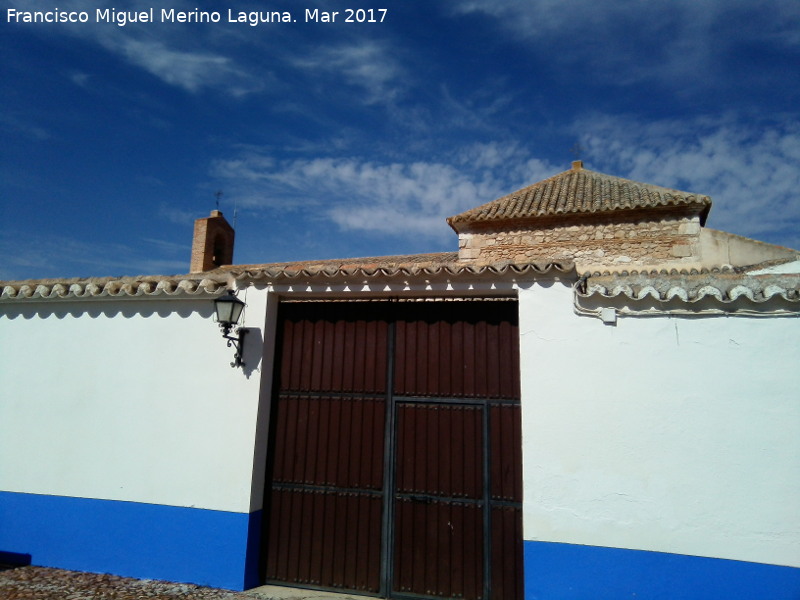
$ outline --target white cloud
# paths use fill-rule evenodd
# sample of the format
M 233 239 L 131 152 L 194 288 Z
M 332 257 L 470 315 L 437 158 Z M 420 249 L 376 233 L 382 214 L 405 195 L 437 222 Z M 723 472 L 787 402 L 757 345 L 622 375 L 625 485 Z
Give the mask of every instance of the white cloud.
M 50 131 L 39 125 L 22 117 L 4 112 L 0 112 L 0 129 L 6 129 L 18 132 L 29 138 L 41 141 L 47 140 L 52 137 Z
M 334 47 L 327 47 L 313 55 L 295 58 L 292 62 L 295 66 L 310 72 L 318 72 L 338 75 L 347 83 L 363 90 L 365 94 L 361 99 L 367 104 L 391 102 L 399 95 L 404 87 L 403 80 L 404 72 L 399 63 L 388 49 L 373 41 Z
M 139 26 L 132 24 L 121 28 L 113 23 L 93 23 L 95 8 L 88 8 L 83 0 L 62 0 L 58 7 L 63 11 L 88 11 L 92 16 L 89 23 L 73 24 L 58 24 L 48 28 L 49 32 L 74 36 L 98 45 L 169 84 L 193 93 L 209 88 L 220 89 L 233 96 L 240 96 L 264 88 L 263 79 L 248 73 L 231 58 L 219 51 L 207 50 L 210 43 L 208 36 L 200 37 L 201 28 L 188 29 L 175 25 L 155 23 Z M 151 9 L 152 5 L 144 0 L 132 0 L 116 3 L 117 10 L 134 12 Z M 17 0 L 17 8 L 21 10 L 41 10 L 40 3 L 33 0 Z M 74 84 L 85 86 L 91 74 L 75 72 L 70 77 Z M 194 7 L 175 5 L 177 10 L 190 10 Z M 204 31 L 214 31 L 210 27 Z
M 596 115 L 577 124 L 576 131 L 582 133 L 580 142 L 587 152 L 587 167 L 644 182 L 710 195 L 714 203 L 708 223 L 710 227 L 793 247 L 800 247 L 800 136 L 800 127 L 794 122 L 745 123 L 733 116 L 672 121 L 642 122 L 630 118 Z
M 443 219 L 565 170 L 563 166 L 533 155 L 528 147 L 513 142 L 470 144 L 436 160 L 380 161 L 358 157 L 336 158 L 321 157 L 279 161 L 248 148 L 238 156 L 215 164 L 213 173 L 241 206 L 254 211 L 276 208 L 301 212 L 306 220 L 327 220 L 345 231 L 373 232 L 389 236 L 419 236 L 431 239 L 451 234 Z M 800 126 L 790 122 L 747 124 L 734 117 L 646 122 L 629 117 L 595 115 L 574 124 L 588 169 L 654 184 L 712 196 L 714 202 L 708 226 L 782 245 L 800 247 Z
M 270 179 L 276 163 L 273 158 L 259 154 L 255 151 L 248 149 L 243 152 L 240 156 L 234 159 L 224 160 L 217 161 L 214 165 L 213 170 L 213 174 L 217 177 L 225 179 L 232 179 L 238 182 L 255 182 L 262 180 Z
M 683 84 L 691 80 L 709 84 L 730 73 L 719 65 L 729 60 L 738 46 L 752 52 L 752 46 L 759 44 L 781 48 L 796 47 L 800 38 L 800 4 L 795 0 L 765 0 L 756 3 L 749 0 L 624 0 L 613 2 L 598 2 L 594 0 L 452 0 L 451 6 L 455 14 L 482 14 L 494 18 L 499 26 L 535 49 L 542 57 L 555 64 L 584 64 L 590 67 L 588 71 L 616 84 L 655 80 Z
M 313 158 L 279 162 L 253 153 L 214 164 L 213 175 L 226 180 L 225 187 L 239 198 L 239 204 L 254 209 L 269 207 L 307 211 L 313 217 L 329 220 L 345 231 L 362 231 L 397 236 L 439 237 L 450 234 L 444 218 L 492 200 L 521 186 L 553 174 L 559 170 L 542 160 L 532 158 L 513 143 L 506 146 L 495 143 L 469 146 L 440 161 L 379 162 L 358 158 Z
M 242 85 L 249 77 L 237 68 L 231 59 L 212 53 L 170 49 L 163 41 L 149 40 L 139 40 L 120 35 L 104 39 L 104 46 L 124 56 L 129 62 L 142 68 L 169 84 L 182 88 L 190 92 L 196 92 L 202 88 L 211 87 L 227 88 L 232 93 L 242 92 L 248 88 Z
M 70 80 L 76 85 L 80 87 L 87 88 L 91 76 L 84 72 L 74 71 L 69 76 Z
M 192 224 L 200 216 L 196 211 L 185 209 L 176 208 L 165 204 L 161 204 L 158 209 L 158 216 L 168 222 L 176 225 L 185 226 Z
M 15 230 L 14 235 L 0 235 L 0 251 L 7 257 L 0 269 L 0 278 L 5 280 L 28 279 L 31 273 L 36 273 L 38 278 L 51 277 L 77 277 L 147 275 L 162 273 L 183 273 L 188 270 L 190 244 L 179 244 L 152 239 L 142 239 L 135 246 L 119 243 L 83 241 L 61 235 L 43 235 L 29 232 L 25 234 Z M 156 249 L 157 256 L 152 253 L 150 249 Z

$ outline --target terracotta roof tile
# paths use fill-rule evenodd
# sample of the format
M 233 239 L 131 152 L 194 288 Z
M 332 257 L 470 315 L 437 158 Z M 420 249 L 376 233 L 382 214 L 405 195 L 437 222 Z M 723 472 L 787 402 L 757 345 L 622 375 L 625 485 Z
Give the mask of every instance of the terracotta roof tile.
M 253 281 L 278 284 L 304 281 L 311 282 L 340 283 L 408 279 L 431 281 L 472 280 L 524 277 L 555 273 L 575 275 L 575 264 L 570 261 L 553 261 L 518 264 L 504 262 L 483 265 L 459 263 L 457 252 L 447 253 L 359 258 L 244 265 L 228 265 L 204 273 L 167 276 L 46 280 L 0 281 L 0 301 L 14 301 L 151 297 L 195 297 L 221 294 L 235 281 Z
M 610 298 L 623 297 L 633 300 L 653 299 L 660 302 L 678 301 L 691 304 L 702 300 L 713 299 L 722 304 L 731 304 L 739 300 L 746 300 L 756 305 L 780 299 L 792 307 L 789 311 L 796 313 L 800 304 L 800 274 L 758 274 L 758 265 L 746 270 L 739 268 L 725 268 L 659 271 L 637 271 L 613 273 L 608 272 L 585 275 L 576 290 L 577 295 L 584 298 L 599 297 Z
M 449 218 L 448 223 L 458 232 L 466 225 L 507 220 L 530 220 L 563 215 L 599 214 L 630 210 L 656 209 L 675 207 L 697 208 L 703 225 L 712 203 L 710 197 L 637 182 L 584 169 L 579 162 L 571 169 L 485 204 Z

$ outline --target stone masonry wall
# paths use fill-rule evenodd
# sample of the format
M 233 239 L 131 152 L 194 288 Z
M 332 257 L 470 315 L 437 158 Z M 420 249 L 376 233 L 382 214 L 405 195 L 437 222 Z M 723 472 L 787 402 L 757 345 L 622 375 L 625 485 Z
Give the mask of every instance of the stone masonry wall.
M 698 217 L 669 219 L 656 221 L 616 222 L 596 221 L 592 223 L 572 224 L 561 223 L 533 229 L 522 224 L 512 225 L 501 231 L 477 231 L 459 234 L 459 259 L 468 262 L 484 263 L 502 261 L 521 262 L 531 260 L 574 260 L 580 269 L 618 269 L 644 265 L 651 266 L 666 265 L 680 267 L 691 267 L 699 261 L 700 253 L 699 235 L 701 228 Z

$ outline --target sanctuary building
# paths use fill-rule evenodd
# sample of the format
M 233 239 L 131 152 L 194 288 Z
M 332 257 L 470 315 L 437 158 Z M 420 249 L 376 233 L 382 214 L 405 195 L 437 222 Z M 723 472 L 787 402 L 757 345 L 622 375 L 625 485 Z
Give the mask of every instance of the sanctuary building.
M 570 170 L 448 219 L 459 240 L 454 252 L 284 263 L 233 265 L 234 232 L 219 210 L 196 222 L 189 273 L 184 275 L 0 282 L 0 390 L 0 556 L 17 562 L 243 590 L 267 583 L 398 599 L 439 599 L 798 598 L 800 588 L 800 252 L 707 228 L 711 198 L 597 173 L 577 162 Z M 240 304 L 245 307 L 221 335 L 215 320 L 215 299 Z

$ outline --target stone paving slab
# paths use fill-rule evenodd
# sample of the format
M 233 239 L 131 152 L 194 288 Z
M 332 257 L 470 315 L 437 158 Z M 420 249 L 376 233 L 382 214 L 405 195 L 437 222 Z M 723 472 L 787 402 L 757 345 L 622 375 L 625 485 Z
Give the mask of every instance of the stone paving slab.
M 354 595 L 294 588 L 268 585 L 248 590 L 248 593 L 256 594 L 264 600 L 369 600 L 375 600 L 375 597 L 356 596 Z

